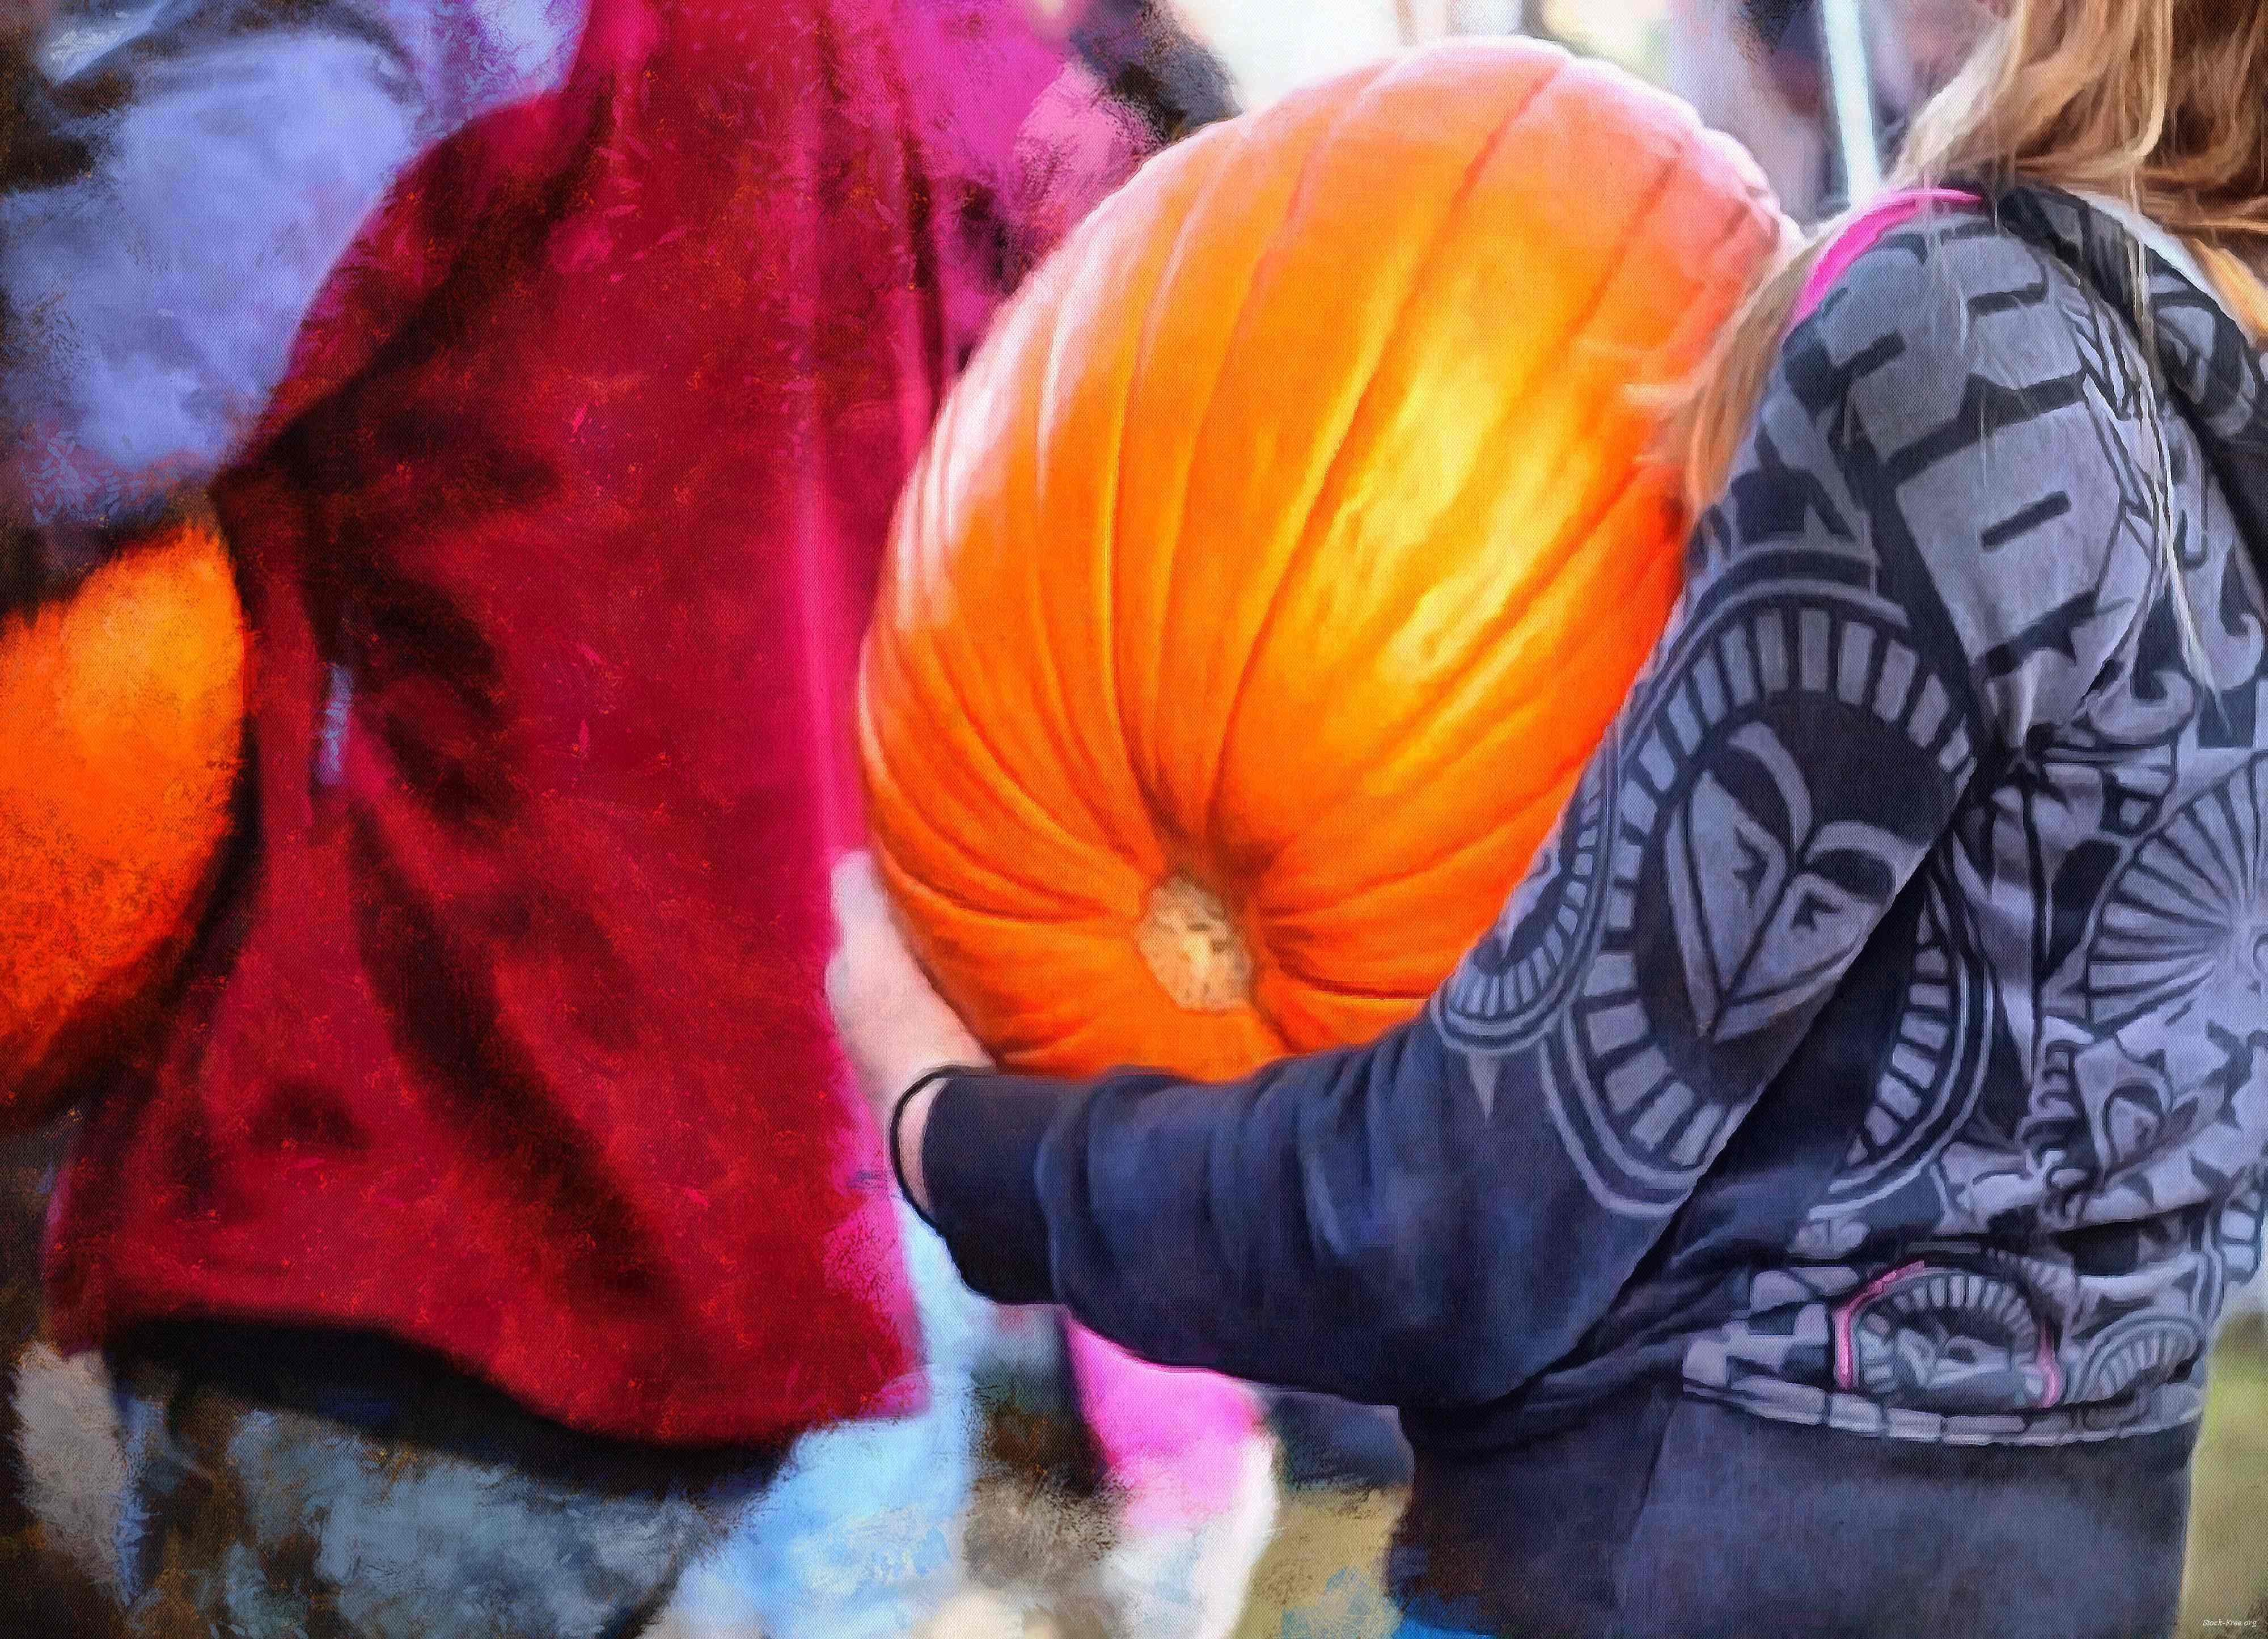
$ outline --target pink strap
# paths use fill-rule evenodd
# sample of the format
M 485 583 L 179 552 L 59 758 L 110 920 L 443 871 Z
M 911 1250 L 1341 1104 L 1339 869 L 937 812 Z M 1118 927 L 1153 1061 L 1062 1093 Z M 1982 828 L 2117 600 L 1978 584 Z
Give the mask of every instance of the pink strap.
M 1816 263 L 1799 299 L 1793 319 L 1796 323 L 1809 316 L 1859 258 L 1887 235 L 1936 205 L 1973 205 L 1981 202 L 1978 196 L 1965 191 L 1944 188 L 1909 189 L 1889 195 L 1852 221 Z

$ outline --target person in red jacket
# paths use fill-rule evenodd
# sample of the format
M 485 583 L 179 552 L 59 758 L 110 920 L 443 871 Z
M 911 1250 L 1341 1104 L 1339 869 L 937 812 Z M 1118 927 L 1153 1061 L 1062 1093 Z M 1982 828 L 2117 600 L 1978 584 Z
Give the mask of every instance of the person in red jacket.
M 129 1438 L 124 1577 L 149 1632 L 604 1635 L 635 1633 L 803 1431 L 919 1404 L 918 1349 L 878 1141 L 847 1085 L 821 1000 L 829 860 L 858 836 L 843 706 L 890 508 L 937 403 L 993 310 L 1095 170 L 1064 169 L 1065 43 L 1003 0 L 180 0 L 158 10 L 63 11 L 35 55 L 10 56 L 0 182 L 0 516 L 14 596 L 52 591 L 114 542 L 204 490 L 238 557 L 254 645 L 241 843 L 163 1031 L 85 1089 L 85 1127 L 55 1205 L 48 1296 L 61 1344 L 109 1353 Z M 1083 105 L 1132 163 L 1157 114 L 1095 92 Z

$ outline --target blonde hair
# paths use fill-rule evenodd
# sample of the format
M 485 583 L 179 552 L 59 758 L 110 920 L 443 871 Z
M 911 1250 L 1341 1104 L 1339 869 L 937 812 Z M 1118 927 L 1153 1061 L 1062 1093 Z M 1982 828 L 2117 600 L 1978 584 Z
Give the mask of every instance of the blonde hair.
M 1928 187 L 1959 179 L 1988 185 L 2027 182 L 2093 191 L 2122 199 L 2184 241 L 2256 341 L 2268 336 L 2268 0 L 2012 0 L 1956 76 L 1919 113 L 1890 181 L 1893 188 Z M 1723 334 L 1673 417 L 1674 449 L 1683 454 L 1687 497 L 1697 513 L 1718 498 L 1753 418 L 1807 279 L 1850 216 L 1828 224 L 1763 279 Z M 2136 317 L 2147 331 L 2146 306 Z

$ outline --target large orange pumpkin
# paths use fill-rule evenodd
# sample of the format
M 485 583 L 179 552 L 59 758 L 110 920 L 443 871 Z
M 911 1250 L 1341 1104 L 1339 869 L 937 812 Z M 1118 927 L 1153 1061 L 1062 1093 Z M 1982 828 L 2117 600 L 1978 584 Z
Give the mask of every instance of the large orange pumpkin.
M 1129 1062 L 1228 1078 L 1285 1052 L 1364 1039 L 1410 1015 L 1496 914 L 1657 638 L 1678 587 L 1684 527 L 1673 470 L 1646 459 L 1656 430 L 1633 389 L 1690 370 L 1784 231 L 1755 171 L 1678 104 L 1620 73 L 1535 44 L 1505 42 L 1435 48 L 1337 80 L 1204 133 L 1152 163 L 1044 267 L 954 393 L 903 502 L 863 676 L 860 724 L 874 849 L 921 954 L 976 1033 L 1011 1066 L 1071 1074 Z
M 178 952 L 193 925 L 228 824 L 239 754 L 246 652 L 240 611 L 225 551 L 209 524 L 185 521 L 121 554 L 67 598 L 0 627 L 0 1128 L 26 1126 L 48 1113 L 49 1100 L 89 1054 L 99 1050 Z

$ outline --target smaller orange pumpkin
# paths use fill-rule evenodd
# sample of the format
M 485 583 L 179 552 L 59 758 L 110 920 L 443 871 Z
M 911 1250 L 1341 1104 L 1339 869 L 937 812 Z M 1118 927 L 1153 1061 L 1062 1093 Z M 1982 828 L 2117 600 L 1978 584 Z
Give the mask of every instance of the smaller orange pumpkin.
M 174 524 L 107 563 L 70 596 L 0 625 L 0 1131 L 26 1127 L 48 1116 L 72 1080 L 126 1029 L 131 1014 L 179 958 L 210 888 L 239 764 L 246 651 L 240 606 L 225 548 L 209 520 Z

